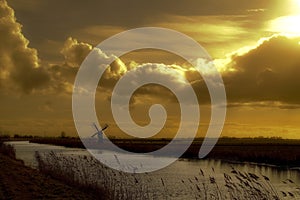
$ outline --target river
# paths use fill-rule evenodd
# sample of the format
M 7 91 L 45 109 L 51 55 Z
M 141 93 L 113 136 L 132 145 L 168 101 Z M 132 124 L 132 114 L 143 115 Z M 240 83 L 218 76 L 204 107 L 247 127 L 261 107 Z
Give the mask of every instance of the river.
M 179 159 L 169 166 L 157 171 L 149 173 L 148 176 L 151 176 L 151 180 L 165 180 L 166 187 L 171 194 L 178 190 L 181 187 L 179 183 L 188 180 L 192 183 L 191 180 L 198 176 L 200 169 L 207 174 L 207 177 L 213 177 L 217 180 L 223 183 L 224 181 L 224 173 L 231 174 L 233 169 L 244 173 L 252 173 L 260 176 L 264 176 L 269 178 L 272 185 L 278 192 L 279 196 L 285 199 L 289 199 L 288 191 L 295 197 L 290 196 L 291 200 L 300 196 L 299 192 L 300 178 L 300 172 L 296 169 L 284 169 L 273 166 L 261 165 L 249 163 L 230 163 L 218 160 L 201 160 Z M 29 166 L 33 168 L 37 168 L 38 164 L 34 156 L 36 151 L 43 153 L 52 151 L 67 155 L 90 155 L 87 151 L 83 149 L 69 148 L 58 146 L 41 144 L 31 143 L 27 141 L 13 141 L 6 143 L 13 146 L 16 151 L 16 158 L 24 161 L 25 165 Z M 169 199 L 188 199 L 188 196 L 179 196 L 182 194 L 176 193 L 174 198 Z M 163 160 L 168 158 L 159 158 Z M 284 197 L 286 193 L 288 195 Z M 155 184 L 154 182 L 150 184 Z

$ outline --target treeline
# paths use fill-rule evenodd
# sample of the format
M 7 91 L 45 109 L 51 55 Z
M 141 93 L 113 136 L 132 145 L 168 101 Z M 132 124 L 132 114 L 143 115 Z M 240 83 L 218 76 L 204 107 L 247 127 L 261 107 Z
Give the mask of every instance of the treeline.
M 242 162 L 251 162 L 271 164 L 279 166 L 300 167 L 300 140 L 284 139 L 275 137 L 271 138 L 258 137 L 256 138 L 237 138 L 223 137 L 218 140 L 216 145 L 206 158 Z M 151 152 L 160 149 L 169 143 L 171 139 L 166 138 L 164 139 L 111 139 L 112 142 L 123 149 L 131 152 L 142 153 Z M 55 145 L 76 148 L 85 148 L 79 137 L 70 137 L 62 135 L 59 137 L 52 137 L 22 136 L 14 135 L 14 137 L 7 138 L 4 140 L 29 140 L 30 142 Z M 192 144 L 182 156 L 184 158 L 198 158 L 198 154 L 204 139 L 205 138 L 197 138 L 192 143 Z M 172 151 L 176 152 L 184 140 L 182 139 L 173 147 Z M 105 149 L 105 142 L 102 144 L 98 144 L 100 149 L 101 148 Z

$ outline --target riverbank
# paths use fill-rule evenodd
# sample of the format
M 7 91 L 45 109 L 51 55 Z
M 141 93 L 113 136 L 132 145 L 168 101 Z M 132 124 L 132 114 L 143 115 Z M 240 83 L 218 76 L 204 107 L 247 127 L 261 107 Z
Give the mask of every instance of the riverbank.
M 296 168 L 300 167 L 300 140 L 294 140 L 275 138 L 220 138 L 218 142 L 211 152 L 206 157 L 206 159 L 217 159 L 232 162 L 245 162 L 272 165 L 285 168 Z M 159 149 L 168 144 L 171 141 L 167 139 L 155 139 L 151 140 L 135 139 L 112 139 L 111 141 L 118 146 L 123 149 L 133 152 L 141 153 L 142 152 L 151 152 Z M 41 138 L 30 139 L 30 142 L 55 145 L 76 148 L 85 148 L 80 139 L 78 138 Z M 197 159 L 199 150 L 204 140 L 200 138 L 195 140 L 185 153 L 182 156 L 182 158 Z M 99 148 L 105 148 L 105 143 L 102 143 Z M 173 150 L 176 151 L 176 145 Z M 179 141 L 178 145 L 180 145 Z
M 38 162 L 41 171 L 67 183 L 77 187 L 84 188 L 88 191 L 106 191 L 105 194 L 113 199 L 172 199 L 175 197 L 182 199 L 235 199 L 228 196 L 232 195 L 237 196 L 236 199 L 255 199 L 252 194 L 257 193 L 257 199 L 279 199 L 277 198 L 272 198 L 272 194 L 276 197 L 281 194 L 284 196 L 291 194 L 290 196 L 299 197 L 298 185 L 300 185 L 300 178 L 298 172 L 287 169 L 283 169 L 267 167 L 253 166 L 246 164 L 231 164 L 214 160 L 202 160 L 192 159 L 188 161 L 179 161 L 157 172 L 140 174 L 129 174 L 113 170 L 100 163 L 92 156 L 88 156 L 79 149 L 65 148 L 49 145 L 39 145 L 27 142 L 16 142 L 8 143 L 14 147 L 17 158 L 22 159 L 27 165 L 34 154 Z M 207 192 L 212 192 L 213 195 L 222 194 L 220 198 L 204 198 L 211 195 Z M 249 188 L 249 181 L 252 182 L 252 188 Z M 164 163 L 164 157 L 160 160 Z M 226 181 L 232 186 L 226 185 Z M 41 152 L 38 155 L 35 151 Z M 233 191 L 229 188 L 235 188 Z M 230 178 L 227 181 L 226 177 Z
M 42 174 L 38 171 L 25 166 L 22 162 L 14 159 L 3 153 L 5 152 L 0 152 L 0 199 L 24 199 L 22 200 L 31 199 L 69 199 L 73 200 L 78 199 L 87 199 L 85 200 L 94 199 L 101 199 L 101 194 L 97 195 L 92 193 L 88 193 L 84 192 L 78 188 L 71 187 L 47 175 Z

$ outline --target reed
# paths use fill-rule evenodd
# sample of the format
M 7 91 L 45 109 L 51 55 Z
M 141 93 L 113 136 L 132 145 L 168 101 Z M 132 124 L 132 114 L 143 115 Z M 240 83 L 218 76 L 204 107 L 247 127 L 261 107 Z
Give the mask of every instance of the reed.
M 47 152 L 49 153 L 40 153 L 36 152 L 36 158 L 39 164 L 40 171 L 48 174 L 69 184 L 79 186 L 88 191 L 94 192 L 104 199 L 183 199 L 204 199 L 208 200 L 215 199 L 225 200 L 226 199 L 242 199 L 249 200 L 255 199 L 259 200 L 264 199 L 277 200 L 287 197 L 296 199 L 300 197 L 299 193 L 292 191 L 277 191 L 270 181 L 268 177 L 261 175 L 239 171 L 233 168 L 230 172 L 223 174 L 223 177 L 217 177 L 214 169 L 208 172 L 200 169 L 198 174 L 193 177 L 187 177 L 177 180 L 171 181 L 164 177 L 159 177 L 150 173 L 138 174 L 135 173 L 131 174 L 114 170 L 107 167 L 91 156 L 68 155 L 61 153 Z M 292 185 L 300 190 L 299 186 L 295 185 L 291 180 L 285 180 L 286 184 Z M 117 156 L 115 159 L 118 160 Z
M 0 153 L 1 153 L 8 156 L 13 159 L 16 159 L 16 153 L 14 147 L 12 145 L 8 145 L 1 142 L 0 143 Z

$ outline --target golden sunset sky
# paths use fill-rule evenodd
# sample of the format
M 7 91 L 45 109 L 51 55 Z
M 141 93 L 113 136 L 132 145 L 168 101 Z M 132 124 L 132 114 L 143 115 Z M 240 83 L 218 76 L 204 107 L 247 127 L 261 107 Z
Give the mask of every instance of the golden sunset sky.
M 113 35 L 129 29 L 148 26 L 170 28 L 181 32 L 193 38 L 207 50 L 222 75 L 227 95 L 228 104 L 226 121 L 222 136 L 246 137 L 262 136 L 267 137 L 300 138 L 300 0 L 190 0 L 186 1 L 162 0 L 145 1 L 137 0 L 108 1 L 98 0 L 79 1 L 65 0 L 28 0 L 24 1 L 12 0 L 0 0 L 0 132 L 48 136 L 59 135 L 62 130 L 70 136 L 77 136 L 72 116 L 72 90 L 76 74 L 81 63 L 91 50 L 103 40 Z M 150 66 L 149 71 L 145 70 L 146 74 L 152 71 L 159 78 L 171 80 L 180 87 L 180 78 L 161 69 L 165 66 L 175 69 L 188 79 L 197 93 L 201 110 L 201 118 L 198 136 L 204 136 L 210 117 L 210 102 L 202 79 L 185 60 L 176 55 L 156 50 L 145 50 L 130 53 L 121 57 L 112 64 L 101 80 L 97 91 L 96 102 L 97 115 L 101 120 L 100 125 L 107 121 L 111 126 L 105 133 L 111 136 L 126 137 L 115 125 L 110 110 L 110 95 L 115 82 L 129 70 L 136 70 L 144 66 Z M 140 88 L 131 100 L 131 113 L 134 120 L 141 125 L 148 123 L 148 107 L 154 103 L 163 103 L 168 111 L 168 119 L 164 129 L 156 137 L 172 137 L 176 132 L 180 118 L 178 104 L 172 94 L 164 88 L 156 85 Z

